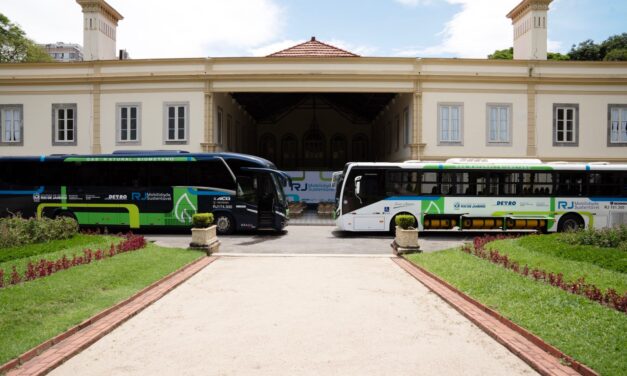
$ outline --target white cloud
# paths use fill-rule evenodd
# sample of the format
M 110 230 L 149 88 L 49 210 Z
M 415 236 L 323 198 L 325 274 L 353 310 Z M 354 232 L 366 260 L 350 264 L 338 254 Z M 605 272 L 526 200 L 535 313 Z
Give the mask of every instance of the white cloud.
M 518 4 L 521 0 L 446 0 L 449 4 L 461 6 L 461 10 L 453 16 L 451 20 L 447 22 L 442 32 L 438 34 L 442 36 L 443 40 L 439 45 L 423 48 L 409 48 L 397 51 L 396 56 L 436 56 L 449 55 L 466 58 L 484 58 L 495 50 L 507 48 L 513 46 L 513 31 L 510 19 L 506 18 L 506 14 Z M 552 42 L 554 47 L 556 42 Z
M 371 56 L 377 51 L 376 47 L 365 45 L 359 45 L 355 44 L 339 39 L 331 39 L 327 41 L 323 40 L 322 42 L 339 48 L 352 53 L 362 56 Z
M 305 42 L 305 40 L 298 40 L 287 39 L 276 42 L 272 42 L 272 43 L 253 48 L 249 49 L 249 52 L 254 56 L 266 56 L 271 54 Z
M 255 46 L 272 41 L 279 35 L 283 27 L 284 11 L 275 0 L 230 0 L 226 1 L 180 0 L 173 2 L 149 0 L 107 0 L 110 4 L 125 17 L 119 24 L 117 47 L 127 49 L 132 58 L 149 58 L 242 55 Z M 71 0 L 55 1 L 22 0 L 3 3 L 3 11 L 9 18 L 20 24 L 30 37 L 41 43 L 47 43 L 59 41 L 78 43 L 82 44 L 82 16 L 80 6 Z
M 414 7 L 420 5 L 428 4 L 432 2 L 432 0 L 393 0 L 396 1 L 396 2 L 406 6 L 410 6 Z

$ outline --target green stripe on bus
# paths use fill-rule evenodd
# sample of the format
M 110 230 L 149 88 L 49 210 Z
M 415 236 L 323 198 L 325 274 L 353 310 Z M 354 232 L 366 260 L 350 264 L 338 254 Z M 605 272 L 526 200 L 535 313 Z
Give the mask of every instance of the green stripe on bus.
M 37 217 L 41 219 L 43 210 L 48 207 L 58 207 L 65 208 L 63 207 L 78 208 L 123 208 L 128 210 L 129 218 L 129 224 L 130 228 L 140 228 L 139 211 L 138 207 L 134 204 L 94 204 L 72 203 L 42 203 L 37 206 Z
M 68 157 L 64 159 L 64 162 L 181 162 L 196 161 L 195 157 Z

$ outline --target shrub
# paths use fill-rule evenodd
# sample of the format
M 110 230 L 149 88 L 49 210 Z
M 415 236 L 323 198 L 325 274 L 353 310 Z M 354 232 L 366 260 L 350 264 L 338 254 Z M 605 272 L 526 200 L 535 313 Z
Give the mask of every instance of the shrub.
M 572 244 L 591 245 L 608 248 L 617 248 L 622 243 L 627 241 L 627 225 L 622 225 L 609 228 L 597 229 L 591 228 L 562 234 L 562 241 Z
M 43 218 L 39 219 L 33 218 L 26 219 L 16 216 L 12 217 L 0 219 L 0 248 L 3 248 L 60 239 L 66 239 L 75 235 L 78 231 L 78 224 L 74 219 L 65 217 L 55 219 Z
M 193 227 L 196 228 L 205 228 L 210 226 L 213 222 L 214 218 L 212 213 L 197 213 L 192 216 Z
M 416 224 L 416 221 L 413 215 L 399 215 L 395 217 L 395 224 L 403 229 L 406 229 L 415 228 Z

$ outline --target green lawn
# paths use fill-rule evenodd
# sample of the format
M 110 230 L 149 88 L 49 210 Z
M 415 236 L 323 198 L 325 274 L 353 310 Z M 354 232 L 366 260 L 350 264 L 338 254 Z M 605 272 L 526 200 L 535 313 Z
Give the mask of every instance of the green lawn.
M 595 285 L 604 291 L 608 288 L 612 288 L 621 293 L 627 291 L 627 274 L 617 271 L 616 265 L 627 261 L 627 253 L 616 249 L 579 245 L 571 245 L 561 242 L 558 238 L 561 234 L 551 235 L 532 235 L 514 239 L 500 240 L 489 243 L 485 248 L 496 249 L 501 253 L 507 254 L 513 261 L 517 261 L 522 266 L 527 265 L 531 268 L 545 269 L 547 272 L 562 273 L 566 281 L 574 281 L 583 276 L 587 282 Z
M 41 259 L 51 260 L 55 260 L 65 255 L 71 259 L 74 254 L 82 255 L 84 249 L 90 248 L 94 251 L 98 249 L 108 250 L 112 243 L 117 244 L 123 240 L 121 237 L 113 236 L 108 236 L 77 234 L 73 238 L 26 245 L 19 247 L 15 247 L 0 249 L 0 269 L 4 269 L 6 278 L 11 270 L 12 266 L 16 266 L 18 271 L 22 273 L 25 269 L 29 261 L 37 262 Z
M 153 282 L 204 255 L 204 252 L 165 248 L 150 244 L 146 248 L 136 251 L 122 254 L 86 265 L 76 267 L 56 273 L 51 276 L 0 290 L 0 365 L 31 348 L 79 323 L 97 313 L 132 295 Z M 111 244 L 110 237 L 102 237 L 103 244 Z M 81 249 L 86 247 L 74 245 L 69 248 L 77 247 Z
M 539 283 L 457 249 L 453 249 L 435 253 L 410 255 L 408 259 L 441 277 L 467 294 L 499 312 L 514 322 L 529 330 L 574 358 L 591 367 L 603 375 L 623 375 L 627 366 L 627 315 L 610 308 L 605 307 L 584 297 L 571 294 L 546 284 Z M 586 264 L 580 263 L 581 272 L 587 273 Z M 625 284 L 627 276 L 623 275 L 621 284 Z

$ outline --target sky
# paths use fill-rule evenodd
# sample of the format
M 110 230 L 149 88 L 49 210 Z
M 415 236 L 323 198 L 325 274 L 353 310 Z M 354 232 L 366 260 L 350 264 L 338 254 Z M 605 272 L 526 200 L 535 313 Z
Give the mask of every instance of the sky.
M 127 49 L 132 58 L 154 58 L 224 56 L 263 56 L 305 41 L 314 35 L 319 40 L 364 56 L 443 57 L 484 58 L 495 50 L 513 46 L 511 21 L 504 16 L 521 0 L 225 0 L 107 0 L 124 18 L 118 25 L 117 49 Z M 599 43 L 609 36 L 626 32 L 627 0 L 554 0 L 550 7 L 548 23 L 549 51 L 566 53 L 574 45 L 589 38 Z M 82 16 L 80 7 L 75 0 L 0 0 L 0 11 L 23 28 L 29 37 L 39 43 L 65 42 L 82 44 Z

